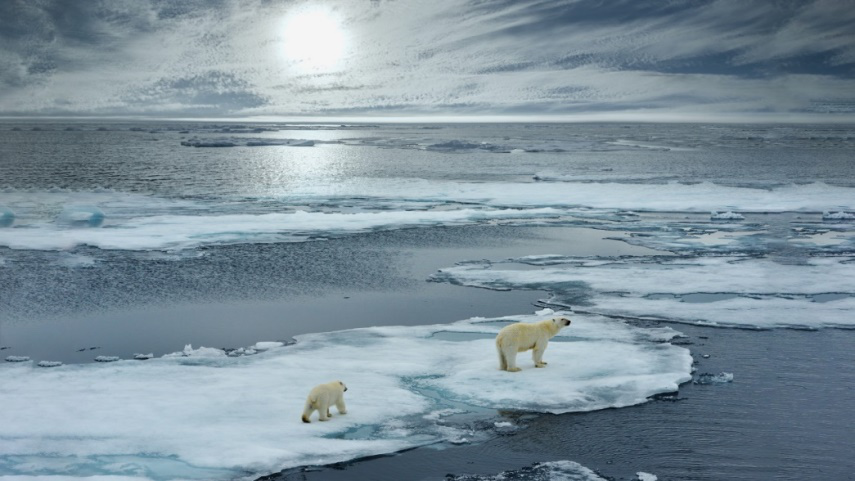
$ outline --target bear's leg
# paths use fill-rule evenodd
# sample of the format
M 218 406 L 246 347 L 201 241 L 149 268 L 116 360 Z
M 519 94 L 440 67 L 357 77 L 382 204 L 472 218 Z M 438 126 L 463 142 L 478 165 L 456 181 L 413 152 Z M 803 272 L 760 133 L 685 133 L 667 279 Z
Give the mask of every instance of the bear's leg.
M 517 372 L 522 370 L 516 366 L 516 359 L 517 351 L 514 347 L 508 348 L 506 346 L 503 350 L 503 354 L 506 361 L 507 367 L 507 372 Z
M 319 403 L 318 409 L 319 413 L 319 420 L 322 421 L 327 421 L 329 418 L 329 406 L 328 406 L 324 403 Z
M 314 404 L 310 401 L 308 399 L 305 405 L 303 413 L 301 418 L 304 423 L 310 423 L 310 417 L 314 410 L 313 405 Z
M 506 359 L 502 350 L 502 349 L 497 346 L 497 350 L 499 358 L 500 370 L 506 371 L 508 367 Z
M 340 414 L 345 414 L 347 413 L 346 406 L 342 397 L 336 403 L 336 405 L 337 409 Z
M 548 364 L 541 359 L 545 351 L 546 345 L 545 347 L 545 343 L 543 346 L 537 345 L 534 347 L 532 355 L 535 367 L 540 368 L 544 367 Z

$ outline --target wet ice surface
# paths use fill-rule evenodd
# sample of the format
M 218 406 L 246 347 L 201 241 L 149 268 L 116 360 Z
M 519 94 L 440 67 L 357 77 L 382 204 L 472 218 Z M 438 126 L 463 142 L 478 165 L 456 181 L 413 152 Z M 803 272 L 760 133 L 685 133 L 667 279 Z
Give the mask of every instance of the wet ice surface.
M 524 374 L 498 371 L 493 336 L 508 321 L 532 322 L 553 314 L 548 310 L 535 315 L 493 319 L 474 319 L 449 325 L 368 328 L 298 336 L 296 344 L 258 343 L 250 347 L 254 354 L 231 358 L 224 350 L 188 346 L 178 353 L 144 361 L 104 359 L 104 364 L 69 365 L 40 369 L 25 361 L 0 367 L 3 382 L 0 445 L 0 475 L 48 475 L 72 472 L 81 475 L 126 475 L 157 479 L 213 479 L 248 478 L 298 465 L 322 464 L 395 451 L 436 442 L 465 443 L 489 437 L 496 409 L 557 413 L 595 410 L 643 403 L 656 394 L 676 391 L 679 385 L 690 380 L 692 359 L 687 350 L 666 342 L 679 334 L 669 328 L 643 329 L 597 316 L 574 316 L 574 324 L 552 340 L 547 351 L 548 368 L 537 369 L 520 355 Z M 348 414 L 324 423 L 305 424 L 298 420 L 306 394 L 319 380 L 342 379 L 347 385 Z M 433 336 L 439 332 L 480 333 L 489 338 L 448 341 Z

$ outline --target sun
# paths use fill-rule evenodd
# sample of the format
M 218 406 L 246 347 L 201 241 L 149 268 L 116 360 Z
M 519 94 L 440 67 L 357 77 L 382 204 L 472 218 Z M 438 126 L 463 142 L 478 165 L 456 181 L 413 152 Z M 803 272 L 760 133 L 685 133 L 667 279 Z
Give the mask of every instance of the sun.
M 320 9 L 314 9 L 296 12 L 285 19 L 283 37 L 284 44 L 283 49 L 287 58 L 298 65 L 303 71 L 323 71 L 330 70 L 336 67 L 342 58 L 345 50 L 345 36 L 339 20 L 332 12 Z

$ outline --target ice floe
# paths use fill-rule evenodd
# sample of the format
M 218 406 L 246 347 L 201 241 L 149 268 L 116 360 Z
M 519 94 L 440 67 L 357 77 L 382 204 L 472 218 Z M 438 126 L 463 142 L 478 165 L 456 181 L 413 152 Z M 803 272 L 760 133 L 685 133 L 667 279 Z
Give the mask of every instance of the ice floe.
M 15 215 L 13 211 L 7 207 L 0 205 L 0 227 L 8 227 L 12 225 L 15 220 Z
M 851 314 L 855 306 L 855 271 L 848 257 L 820 257 L 807 259 L 801 264 L 780 264 L 768 259 L 748 257 L 566 258 L 564 265 L 557 264 L 559 256 L 533 258 L 535 262 L 550 261 L 549 267 L 533 270 L 502 269 L 503 263 L 465 264 L 442 269 L 430 278 L 434 281 L 500 290 L 523 289 L 550 291 L 553 297 L 546 301 L 560 305 L 582 301 L 578 308 L 603 314 L 717 326 L 764 328 L 786 327 L 812 329 L 826 327 L 855 327 L 855 319 Z M 827 302 L 816 302 L 813 297 L 830 293 L 845 294 Z M 690 296 L 701 297 L 712 302 L 696 302 Z
M 855 213 L 851 213 L 842 211 L 835 212 L 831 212 L 825 211 L 822 216 L 823 220 L 855 220 Z
M 198 247 L 204 245 L 300 241 L 312 236 L 328 236 L 407 227 L 469 224 L 494 220 L 517 220 L 560 216 L 560 211 L 548 208 L 533 209 L 464 209 L 454 210 L 333 213 L 298 211 L 287 213 L 216 215 L 167 215 L 127 218 L 100 229 L 85 229 L 65 230 L 51 223 L 32 224 L 26 229 L 3 229 L 0 233 L 0 245 L 18 249 L 61 250 L 85 245 L 107 249 L 134 250 L 174 250 Z
M 330 463 L 442 441 L 458 444 L 480 436 L 468 424 L 455 425 L 454 416 L 461 412 L 484 417 L 485 432 L 508 429 L 494 410 L 517 410 L 556 413 L 618 407 L 642 403 L 655 394 L 677 391 L 679 384 L 690 381 L 692 358 L 687 350 L 664 341 L 679 334 L 667 328 L 643 329 L 597 316 L 571 314 L 575 323 L 552 341 L 544 355 L 550 366 L 540 370 L 521 358 L 522 373 L 499 372 L 493 339 L 500 327 L 514 321 L 531 322 L 544 318 L 536 315 L 489 319 L 478 318 L 446 325 L 377 327 L 299 336 L 295 344 L 266 343 L 255 346 L 268 349 L 252 357 L 229 357 L 220 349 L 186 347 L 180 352 L 141 363 L 132 360 L 37 369 L 26 365 L 0 367 L 0 403 L 5 407 L 0 413 L 0 476 L 53 475 L 132 475 L 146 479 L 249 479 L 299 465 Z M 329 422 L 305 424 L 298 419 L 306 395 L 313 385 L 338 378 L 347 384 L 348 415 L 334 415 Z
M 731 211 L 723 212 L 712 211 L 710 215 L 710 220 L 744 220 L 744 215 L 737 213 Z
M 693 381 L 694 384 L 721 384 L 733 382 L 733 373 L 722 372 L 717 374 L 707 373 L 699 373 Z
M 63 363 L 58 361 L 50 361 L 42 360 L 44 361 L 40 361 L 37 365 L 39 367 L 49 368 L 54 367 L 58 367 L 63 365 Z
M 232 147 L 243 146 L 249 147 L 272 146 L 311 147 L 315 145 L 315 141 L 307 139 L 286 139 L 264 138 L 225 138 L 213 139 L 207 138 L 203 139 L 195 138 L 191 138 L 180 142 L 182 146 L 202 148 Z
M 640 481 L 657 481 L 658 477 L 657 476 L 650 473 L 642 472 L 641 471 L 636 473 L 637 480 Z
M 105 215 L 103 211 L 97 207 L 93 206 L 67 206 L 59 215 L 56 220 L 57 223 L 76 227 L 100 227 L 103 223 L 105 219 Z
M 741 212 L 801 212 L 816 219 L 815 225 L 823 225 L 817 212 L 851 196 L 852 189 L 819 183 L 781 186 L 771 189 L 740 188 L 711 184 L 534 183 L 469 182 L 395 178 L 381 179 L 355 177 L 333 182 L 306 182 L 258 197 L 218 198 L 201 200 L 173 199 L 96 189 L 91 192 L 71 192 L 61 189 L 45 192 L 15 190 L 4 193 L 4 205 L 14 213 L 14 223 L 0 230 L 0 245 L 17 249 L 62 250 L 84 245 L 108 249 L 141 250 L 175 250 L 222 244 L 288 242 L 365 232 L 423 226 L 454 225 L 493 222 L 532 224 L 590 225 L 602 229 L 629 231 L 626 242 L 661 249 L 691 250 L 715 245 L 716 252 L 751 252 L 765 249 L 776 240 L 760 223 L 714 222 L 700 215 L 726 204 Z M 838 233 L 845 238 L 835 246 L 822 246 L 822 251 L 842 251 L 853 248 L 855 241 L 848 222 L 825 222 L 825 227 L 844 229 Z M 818 249 L 807 235 L 794 233 L 798 245 L 805 249 Z M 653 218 L 660 212 L 686 212 L 682 220 Z M 741 214 L 722 213 L 730 220 Z M 798 221 L 810 225 L 809 219 Z
M 688 184 L 672 182 L 662 184 L 601 182 L 553 183 L 536 182 L 522 183 L 444 181 L 421 179 L 389 179 L 356 178 L 329 185 L 312 185 L 298 186 L 288 193 L 292 199 L 339 199 L 343 198 L 384 199 L 418 199 L 423 201 L 476 203 L 496 207 L 582 207 L 637 211 L 708 212 L 720 209 L 722 205 L 743 212 L 821 211 L 831 205 L 840 205 L 840 199 L 852 198 L 853 189 L 816 182 L 808 184 L 788 184 L 769 189 L 727 186 L 706 182 Z
M 98 362 L 105 363 L 115 362 L 120 360 L 120 358 L 116 356 L 112 356 L 100 355 L 96 357 L 95 356 L 94 361 Z
M 556 481 L 606 481 L 606 478 L 599 476 L 596 472 L 573 461 L 562 460 L 537 463 L 533 465 L 516 470 L 506 471 L 492 475 L 457 475 L 449 474 L 444 478 L 448 481 L 504 481 L 509 480 Z M 651 479 L 644 479 L 641 481 L 655 481 L 655 477 Z

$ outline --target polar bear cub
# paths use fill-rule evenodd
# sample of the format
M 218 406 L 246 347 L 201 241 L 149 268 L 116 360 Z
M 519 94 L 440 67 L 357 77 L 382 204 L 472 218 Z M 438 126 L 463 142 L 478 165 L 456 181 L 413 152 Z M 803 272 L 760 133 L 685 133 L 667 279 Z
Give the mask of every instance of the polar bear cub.
M 343 397 L 343 393 L 347 391 L 347 387 L 340 381 L 333 381 L 328 383 L 317 385 L 310 392 L 307 398 L 302 416 L 302 421 L 306 423 L 310 423 L 310 417 L 315 410 L 319 411 L 319 421 L 327 421 L 331 415 L 329 409 L 331 405 L 335 405 L 340 414 L 346 414 L 346 408 Z
M 541 359 L 547 346 L 549 339 L 556 335 L 562 328 L 571 324 L 569 318 L 557 317 L 533 323 L 517 323 L 506 326 L 499 331 L 496 340 L 496 346 L 499 357 L 500 370 L 505 370 L 511 372 L 517 372 L 522 370 L 516 366 L 516 359 L 517 353 L 533 349 L 532 357 L 537 368 L 545 367 L 547 363 Z

